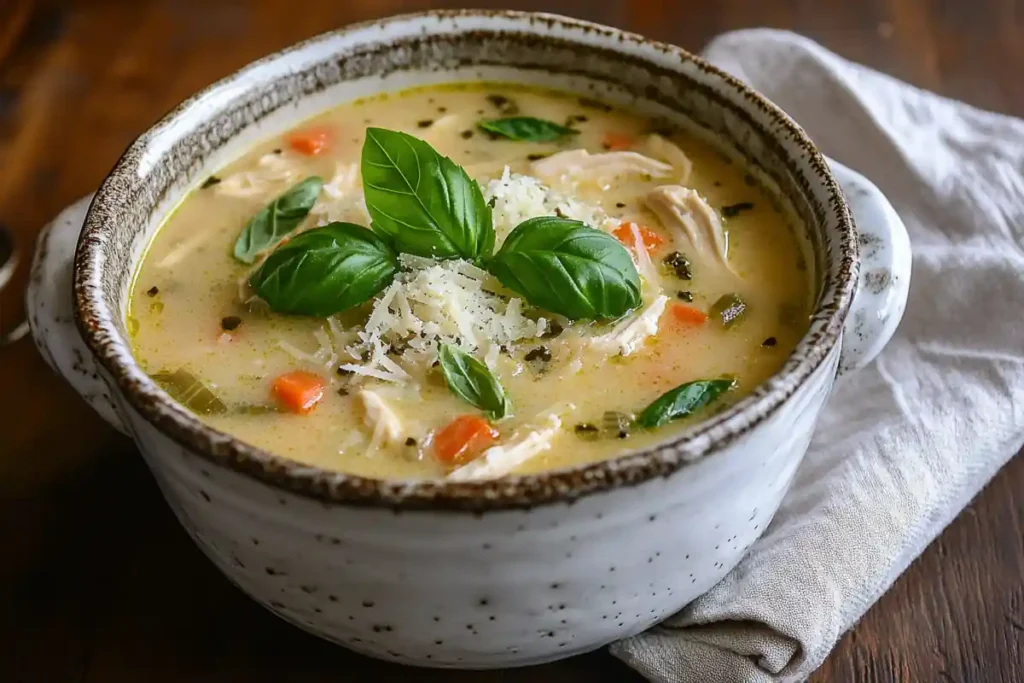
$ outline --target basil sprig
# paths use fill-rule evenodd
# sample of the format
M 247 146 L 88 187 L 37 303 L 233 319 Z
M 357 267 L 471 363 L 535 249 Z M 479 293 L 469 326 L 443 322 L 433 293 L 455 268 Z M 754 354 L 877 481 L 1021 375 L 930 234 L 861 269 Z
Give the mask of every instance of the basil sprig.
M 533 117 L 522 116 L 520 117 L 509 117 L 494 119 L 485 119 L 478 122 L 478 127 L 482 130 L 515 141 L 538 142 L 551 142 L 567 136 L 579 134 L 578 130 L 550 121 Z
M 654 428 L 671 421 L 689 416 L 718 398 L 722 394 L 736 385 L 733 379 L 715 379 L 713 380 L 696 380 L 681 385 L 665 393 L 649 405 L 637 417 L 635 422 L 639 427 Z
M 641 288 L 639 276 L 628 253 L 621 243 L 608 234 L 592 228 L 581 222 L 557 217 L 536 217 L 523 222 L 512 231 L 489 265 L 489 270 L 503 285 L 524 296 L 530 304 L 573 319 L 612 319 L 620 317 L 639 305 Z
M 270 255 L 250 279 L 250 284 L 275 312 L 325 317 L 356 306 L 368 300 L 390 284 L 398 270 L 397 256 L 387 244 L 371 231 L 355 224 L 335 222 L 300 234 Z
M 233 253 L 235 258 L 243 263 L 250 264 L 255 262 L 259 254 L 275 246 L 304 220 L 314 205 L 323 185 L 323 181 L 320 177 L 312 176 L 302 181 L 285 192 L 265 207 L 251 219 L 242 231 L 235 244 Z
M 437 152 L 426 142 L 404 133 L 368 127 L 362 151 L 361 168 L 366 206 L 372 221 L 372 229 L 389 240 L 399 252 L 443 259 L 462 258 L 474 261 L 487 258 L 493 250 L 495 238 L 490 208 L 485 201 L 479 186 L 461 167 Z
M 474 406 L 488 413 L 492 419 L 498 420 L 506 416 L 512 408 L 503 388 L 499 382 L 483 363 L 454 346 L 442 343 L 439 348 L 438 360 L 447 385 L 453 393 Z

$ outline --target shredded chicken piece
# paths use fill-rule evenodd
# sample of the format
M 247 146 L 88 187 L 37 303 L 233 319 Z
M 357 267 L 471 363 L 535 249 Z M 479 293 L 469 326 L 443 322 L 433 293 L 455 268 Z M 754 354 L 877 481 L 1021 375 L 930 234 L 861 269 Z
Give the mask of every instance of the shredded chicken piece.
M 637 350 L 648 337 L 657 334 L 659 327 L 659 321 L 667 305 L 668 297 L 662 294 L 657 297 L 646 309 L 623 320 L 606 334 L 591 339 L 591 347 L 608 352 L 616 352 L 623 356 L 627 356 Z
M 384 400 L 373 391 L 366 389 L 360 389 L 357 395 L 358 402 L 363 412 L 362 417 L 364 424 L 372 430 L 371 449 L 377 445 L 387 446 L 398 442 L 402 435 L 402 422 Z
M 728 262 L 728 238 L 720 219 L 714 210 L 695 190 L 677 185 L 666 185 L 656 187 L 645 196 L 645 204 L 658 218 L 662 225 L 672 233 L 677 244 L 684 244 L 688 242 L 703 260 L 717 263 L 733 273 Z
M 287 184 L 297 179 L 301 170 L 301 162 L 283 154 L 269 153 L 260 157 L 254 169 L 236 173 L 222 179 L 222 182 L 215 186 L 214 192 L 219 195 L 262 200 L 275 191 L 280 191 Z
M 651 134 L 645 137 L 642 147 L 650 156 L 673 165 L 677 182 L 683 186 L 687 183 L 692 172 L 692 162 L 682 149 L 666 138 L 657 134 Z
M 508 443 L 491 447 L 474 460 L 456 469 L 449 474 L 448 479 L 455 481 L 468 481 L 497 478 L 507 474 L 533 457 L 551 448 L 551 441 L 561 427 L 561 418 L 554 412 L 547 416 L 544 427 L 530 431 L 520 438 L 514 438 Z
M 548 181 L 560 180 L 587 179 L 596 180 L 629 173 L 650 175 L 654 177 L 664 177 L 669 175 L 674 168 L 668 164 L 632 151 L 619 151 L 590 154 L 585 148 L 560 152 L 531 163 L 531 174 Z

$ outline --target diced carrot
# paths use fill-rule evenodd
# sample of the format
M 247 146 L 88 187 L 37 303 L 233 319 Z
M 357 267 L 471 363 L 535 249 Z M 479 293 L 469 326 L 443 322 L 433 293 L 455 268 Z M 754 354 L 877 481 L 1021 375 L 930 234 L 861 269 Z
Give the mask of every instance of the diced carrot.
M 310 156 L 314 156 L 324 151 L 327 147 L 331 140 L 331 134 L 329 130 L 325 128 L 316 127 L 297 131 L 291 134 L 288 139 L 288 143 L 292 149 L 300 153 Z
M 493 443 L 499 437 L 499 432 L 486 419 L 473 415 L 463 415 L 458 417 L 435 434 L 433 440 L 434 456 L 440 461 L 447 464 L 456 464 L 469 461 Z
M 673 304 L 670 308 L 671 314 L 677 321 L 688 324 L 695 325 L 699 325 L 705 323 L 708 319 L 708 315 L 699 309 L 694 307 L 681 304 Z
M 641 237 L 641 241 L 648 252 L 654 251 L 666 242 L 662 236 L 645 226 L 637 225 L 637 229 Z M 631 222 L 623 222 L 612 233 L 616 238 L 626 246 L 631 248 L 635 246 L 635 237 L 633 231 Z
M 627 150 L 634 146 L 635 141 L 634 137 L 628 134 L 614 131 L 608 131 L 603 138 L 603 148 L 614 151 Z
M 325 383 L 322 377 L 315 374 L 303 371 L 293 371 L 277 377 L 272 384 L 272 394 L 285 409 L 302 415 L 308 413 L 319 403 L 324 394 Z

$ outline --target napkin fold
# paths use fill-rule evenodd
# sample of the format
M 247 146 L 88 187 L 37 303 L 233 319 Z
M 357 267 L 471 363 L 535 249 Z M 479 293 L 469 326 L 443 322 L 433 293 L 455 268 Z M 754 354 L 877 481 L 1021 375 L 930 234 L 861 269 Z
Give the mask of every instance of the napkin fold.
M 706 58 L 760 90 L 802 124 L 824 153 L 868 176 L 888 196 L 908 228 L 912 242 L 913 270 L 908 305 L 901 328 L 874 364 L 840 380 L 822 416 L 809 451 L 774 521 L 737 567 L 714 588 L 655 629 L 612 645 L 611 652 L 654 682 L 713 683 L 802 681 L 820 665 L 836 642 L 1024 443 L 1024 122 L 945 99 L 843 59 L 807 39 L 781 31 L 751 30 L 721 35 L 706 48 Z

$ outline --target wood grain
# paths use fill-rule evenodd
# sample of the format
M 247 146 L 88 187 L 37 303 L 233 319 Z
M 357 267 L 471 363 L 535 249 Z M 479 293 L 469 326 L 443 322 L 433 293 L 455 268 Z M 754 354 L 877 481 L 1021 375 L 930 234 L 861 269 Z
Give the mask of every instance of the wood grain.
M 482 674 L 409 670 L 359 657 L 305 635 L 261 610 L 223 579 L 176 524 L 131 444 L 101 423 L 64 384 L 50 373 L 27 340 L 0 351 L 0 425 L 0 668 L 0 681 L 156 682 L 386 680 L 477 682 L 636 681 L 639 677 L 602 652 L 535 669 Z M 452 3 L 423 0 L 356 0 L 304 3 L 274 0 L 0 0 L 0 222 L 11 227 L 26 251 L 39 228 L 69 202 L 94 189 L 131 140 L 186 95 L 266 53 L 348 22 Z M 818 0 L 725 0 L 714 2 L 691 0 L 533 0 L 474 4 L 562 12 L 620 26 L 696 50 L 722 30 L 756 26 L 796 29 L 842 54 L 917 84 L 989 109 L 1024 116 L 1024 6 L 1016 0 Z M 844 639 L 813 680 L 817 681 L 952 681 L 960 683 L 1024 680 L 1024 524 L 1024 461 L 1013 461 Z M 13 285 L 0 294 L 0 329 L 7 329 L 23 316 L 24 262 Z

